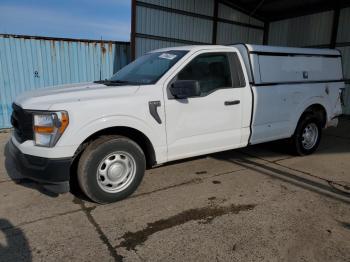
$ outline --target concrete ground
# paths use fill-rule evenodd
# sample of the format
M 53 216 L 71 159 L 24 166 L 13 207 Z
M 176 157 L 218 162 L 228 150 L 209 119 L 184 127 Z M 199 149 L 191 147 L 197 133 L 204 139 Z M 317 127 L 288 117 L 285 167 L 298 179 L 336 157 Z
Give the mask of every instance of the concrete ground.
M 49 193 L 27 180 L 11 180 L 6 173 L 12 172 L 11 162 L 5 165 L 5 158 L 2 153 L 0 167 L 0 261 L 145 261 L 350 261 L 350 120 L 343 119 L 339 128 L 326 130 L 320 148 L 314 155 L 303 157 L 294 157 L 288 154 L 283 146 L 271 143 L 178 162 L 148 171 L 139 189 L 128 199 L 114 204 L 97 205 L 88 201 L 76 192 L 57 196 Z M 1 153 L 9 137 L 7 132 L 0 135 Z

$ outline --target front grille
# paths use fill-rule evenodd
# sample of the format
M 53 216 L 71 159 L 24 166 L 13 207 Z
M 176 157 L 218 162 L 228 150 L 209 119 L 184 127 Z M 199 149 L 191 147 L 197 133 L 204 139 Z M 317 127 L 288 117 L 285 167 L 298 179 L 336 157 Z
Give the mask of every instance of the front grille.
M 13 112 L 11 118 L 11 123 L 14 129 L 14 134 L 18 142 L 22 143 L 27 140 L 32 140 L 33 138 L 33 118 L 32 113 L 29 112 L 23 109 L 19 106 L 14 103 L 12 104 Z

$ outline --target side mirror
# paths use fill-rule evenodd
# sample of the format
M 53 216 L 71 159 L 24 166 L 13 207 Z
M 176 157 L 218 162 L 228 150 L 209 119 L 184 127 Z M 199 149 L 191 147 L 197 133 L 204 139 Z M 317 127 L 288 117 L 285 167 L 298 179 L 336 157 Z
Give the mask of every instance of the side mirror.
M 200 83 L 198 81 L 194 80 L 177 80 L 177 81 L 173 83 L 170 87 L 170 92 L 175 98 L 179 99 L 183 99 L 193 97 L 197 97 L 201 95 Z

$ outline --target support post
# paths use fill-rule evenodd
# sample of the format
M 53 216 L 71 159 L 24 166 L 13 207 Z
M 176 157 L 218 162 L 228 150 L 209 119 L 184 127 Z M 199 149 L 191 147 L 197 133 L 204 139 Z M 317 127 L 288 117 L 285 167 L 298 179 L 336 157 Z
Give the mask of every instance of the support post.
M 218 17 L 218 12 L 219 4 L 219 0 L 214 0 L 214 8 L 213 21 L 212 38 L 212 44 L 217 44 L 217 33 Z
M 333 18 L 332 27 L 330 43 L 330 48 L 335 48 L 336 46 L 337 37 L 338 29 L 339 20 L 340 12 L 340 8 L 338 7 L 336 7 L 333 12 Z
M 264 22 L 264 26 L 263 39 L 263 45 L 268 45 L 269 31 L 270 22 Z
M 136 49 L 135 51 L 136 46 L 136 42 L 135 44 L 136 38 L 136 0 L 132 0 L 131 3 L 131 32 L 130 39 L 131 57 L 131 61 L 135 60 L 136 54 Z

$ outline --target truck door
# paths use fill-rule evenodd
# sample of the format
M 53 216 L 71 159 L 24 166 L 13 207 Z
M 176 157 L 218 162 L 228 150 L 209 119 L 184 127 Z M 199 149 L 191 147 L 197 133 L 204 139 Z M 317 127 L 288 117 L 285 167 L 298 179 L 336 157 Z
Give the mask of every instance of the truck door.
M 247 102 L 250 104 L 251 100 L 245 101 L 245 93 L 248 88 L 238 55 L 234 52 L 207 52 L 194 55 L 190 61 L 182 67 L 166 86 L 165 100 L 166 124 L 168 151 L 168 160 L 172 160 L 234 148 L 242 147 L 242 126 L 250 127 L 242 118 L 242 110 Z M 168 87 L 177 80 L 196 80 L 200 82 L 201 96 L 184 99 L 177 99 L 171 96 Z

